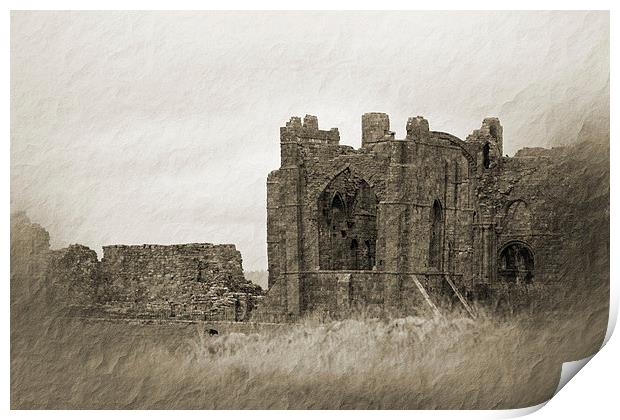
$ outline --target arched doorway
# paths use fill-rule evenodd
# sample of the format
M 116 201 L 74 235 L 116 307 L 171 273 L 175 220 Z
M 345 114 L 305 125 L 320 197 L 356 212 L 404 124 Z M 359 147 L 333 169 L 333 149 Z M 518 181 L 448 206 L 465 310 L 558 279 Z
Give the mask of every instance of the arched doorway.
M 511 241 L 504 245 L 499 252 L 498 271 L 498 279 L 503 282 L 517 284 L 531 284 L 534 280 L 534 255 L 529 245 L 521 241 Z

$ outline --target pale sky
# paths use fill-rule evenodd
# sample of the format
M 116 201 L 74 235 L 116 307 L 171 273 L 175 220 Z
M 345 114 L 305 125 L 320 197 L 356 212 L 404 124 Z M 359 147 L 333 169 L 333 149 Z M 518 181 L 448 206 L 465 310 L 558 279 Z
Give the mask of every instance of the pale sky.
M 404 138 L 407 116 L 425 115 L 432 130 L 449 132 L 463 139 L 488 116 L 498 116 L 504 128 L 504 152 L 511 155 L 523 146 L 549 146 L 573 142 L 584 122 L 607 124 L 609 113 L 609 16 L 607 12 L 243 12 L 12 12 L 11 25 L 11 210 L 26 210 L 31 219 L 49 229 L 53 248 L 81 242 L 101 254 L 101 245 L 120 244 L 209 242 L 236 244 L 243 256 L 245 270 L 266 269 L 266 175 L 279 167 L 279 128 L 292 116 L 317 115 L 321 129 L 340 128 L 341 143 L 359 147 L 363 112 L 388 112 L 397 138 Z

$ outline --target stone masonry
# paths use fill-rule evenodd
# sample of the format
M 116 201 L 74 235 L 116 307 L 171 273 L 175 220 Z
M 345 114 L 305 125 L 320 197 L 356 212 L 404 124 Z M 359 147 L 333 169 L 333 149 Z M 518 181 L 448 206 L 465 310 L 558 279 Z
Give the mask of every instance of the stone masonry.
M 61 249 L 50 249 L 48 232 L 39 225 L 31 223 L 24 213 L 17 213 L 11 216 L 11 304 L 21 305 L 38 295 L 44 300 L 50 301 L 58 309 L 81 315 L 92 316 L 134 318 L 163 318 L 240 321 L 247 320 L 252 310 L 262 297 L 262 288 L 244 279 L 241 255 L 234 245 L 217 245 L 205 243 L 173 245 L 119 245 L 105 246 L 103 258 L 99 261 L 95 252 L 87 247 L 75 244 Z
M 421 116 L 408 118 L 405 139 L 395 139 L 387 114 L 369 113 L 362 116 L 362 147 L 358 149 L 339 144 L 339 129 L 320 130 L 315 116 L 293 117 L 280 130 L 281 167 L 269 174 L 267 181 L 267 232 L 269 291 L 254 318 L 262 320 L 291 320 L 316 312 L 338 317 L 357 311 L 375 314 L 420 314 L 428 310 L 435 311 L 447 299 L 471 312 L 468 302 L 476 299 L 497 301 L 508 289 L 532 291 L 554 284 L 566 257 L 562 249 L 563 218 L 558 216 L 557 206 L 563 194 L 558 166 L 553 166 L 555 149 L 524 149 L 513 158 L 503 157 L 503 128 L 497 118 L 485 118 L 481 126 L 464 140 L 447 133 L 430 130 L 428 121 Z
M 107 300 L 115 307 L 132 307 L 135 303 L 137 310 L 145 314 L 157 313 L 164 317 L 185 317 L 183 318 L 245 320 L 261 295 L 261 288 L 244 279 L 241 255 L 234 245 L 216 245 L 205 243 L 176 245 L 138 245 L 134 246 L 116 245 L 104 247 L 104 255 L 101 262 L 101 270 L 107 286 Z

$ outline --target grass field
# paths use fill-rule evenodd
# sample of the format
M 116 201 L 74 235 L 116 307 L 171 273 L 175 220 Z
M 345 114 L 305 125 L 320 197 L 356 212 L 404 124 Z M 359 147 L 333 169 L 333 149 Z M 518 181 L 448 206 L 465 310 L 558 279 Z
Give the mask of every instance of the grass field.
M 88 322 L 56 316 L 13 317 L 11 359 L 11 407 L 16 408 L 200 408 L 208 409 L 239 408 L 359 409 L 514 408 L 537 404 L 551 397 L 558 383 L 562 362 L 582 358 L 595 352 L 602 343 L 607 321 L 606 291 L 600 287 L 568 313 L 513 317 L 501 320 L 483 316 L 475 321 L 465 318 L 411 318 L 388 320 L 358 319 L 322 324 L 310 319 L 280 331 L 242 334 L 234 333 L 211 337 L 196 327 L 170 334 L 170 327 Z

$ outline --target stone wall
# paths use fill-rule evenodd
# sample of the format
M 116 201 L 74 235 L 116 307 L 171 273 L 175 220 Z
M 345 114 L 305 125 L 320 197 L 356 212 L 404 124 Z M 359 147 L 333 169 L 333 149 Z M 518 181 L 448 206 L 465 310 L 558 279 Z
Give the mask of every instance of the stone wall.
M 120 307 L 149 314 L 178 317 L 241 320 L 246 319 L 256 303 L 256 299 L 261 293 L 261 287 L 245 280 L 243 275 L 241 255 L 234 245 L 190 244 L 180 245 L 140 245 L 132 246 L 120 245 L 106 246 L 101 264 L 101 271 L 107 285 L 107 300 Z
M 513 158 L 503 157 L 503 128 L 497 118 L 487 118 L 464 141 L 448 133 L 430 130 L 428 122 L 421 116 L 408 118 L 406 139 L 395 139 L 387 114 L 372 113 L 362 116 L 362 148 L 339 145 L 338 130 L 320 131 L 316 117 L 292 118 L 280 131 L 281 167 L 269 174 L 267 185 L 267 240 L 270 289 L 260 311 L 273 317 L 279 311 L 282 319 L 293 319 L 314 312 L 340 313 L 357 299 L 367 310 L 385 313 L 419 313 L 444 303 L 486 297 L 495 305 L 502 295 L 512 295 L 512 301 L 519 301 L 532 290 L 560 281 L 581 235 L 587 214 L 576 215 L 573 209 L 584 201 L 566 199 L 573 192 L 583 197 L 587 192 L 573 186 L 588 183 L 574 175 L 587 172 L 588 167 L 574 148 L 524 149 Z M 382 290 L 378 292 L 359 293 L 359 290 Z M 603 197 L 609 197 L 608 189 L 599 193 Z M 595 171 L 593 178 L 605 176 Z
M 391 274 L 417 273 L 424 276 L 431 272 L 467 274 L 458 278 L 470 278 L 474 258 L 473 215 L 475 211 L 476 164 L 477 152 L 485 143 L 472 140 L 468 144 L 446 133 L 430 131 L 427 121 L 421 117 L 410 118 L 407 124 L 407 139 L 396 140 L 390 128 L 388 115 L 370 112 L 362 117 L 362 146 L 359 150 L 339 145 L 337 137 L 328 142 L 320 140 L 325 132 L 318 129 L 318 122 L 310 127 L 295 123 L 301 119 L 293 117 L 281 131 L 281 168 L 268 176 L 268 235 L 269 287 L 279 282 L 285 283 L 276 291 L 286 294 L 275 300 L 286 303 L 288 313 L 294 316 L 332 306 L 331 290 L 324 274 L 317 276 L 311 273 L 328 270 L 349 271 L 364 270 L 383 274 L 378 277 L 388 299 L 381 304 L 400 306 L 402 278 L 394 279 Z M 497 150 L 497 139 L 493 138 L 493 148 Z M 495 130 L 495 136 L 501 136 L 501 130 Z M 430 229 L 435 217 L 435 229 Z M 429 251 L 432 247 L 434 251 L 431 259 Z M 435 244 L 430 246 L 432 236 Z
M 103 289 L 102 278 L 100 274 L 100 267 L 96 252 L 83 245 L 74 244 L 62 249 L 50 251 L 46 277 L 46 281 L 52 289 L 57 301 L 69 306 L 89 306 L 100 303 L 103 298 Z
M 486 218 L 494 220 L 495 234 L 495 252 L 499 254 L 506 245 L 516 241 L 524 243 L 532 250 L 535 261 L 534 279 L 537 284 L 564 283 L 566 275 L 585 266 L 590 266 L 592 272 L 601 272 L 600 268 L 590 264 L 608 261 L 609 224 L 609 145 L 592 142 L 580 142 L 572 145 L 550 149 L 528 148 L 521 150 L 512 158 L 502 158 L 497 166 L 481 179 L 479 192 L 481 207 Z M 490 267 L 489 274 L 497 272 L 496 267 Z
M 85 246 L 75 245 L 60 249 L 51 250 L 49 244 L 49 234 L 40 224 L 32 223 L 23 212 L 11 214 L 11 299 L 12 315 L 25 311 L 29 312 L 26 316 L 33 317 L 64 313 L 72 306 L 82 307 L 95 305 L 101 302 L 101 277 L 96 253 Z
M 49 250 L 49 233 L 39 225 L 32 223 L 22 212 L 11 215 L 11 296 L 12 314 L 31 311 L 36 307 L 37 314 L 45 315 L 51 311 L 84 316 L 96 316 L 106 318 L 141 318 L 219 320 L 239 321 L 247 319 L 262 297 L 262 289 L 244 278 L 241 255 L 233 245 L 195 244 L 169 245 L 105 246 L 103 259 L 99 261 L 94 251 L 82 245 L 71 245 L 63 249 Z
M 94 251 L 80 245 L 50 251 L 48 233 L 21 214 L 11 215 L 11 310 L 44 286 L 51 286 L 55 301 L 78 308 L 78 314 L 124 318 L 128 317 L 223 320 L 290 321 L 314 313 L 336 318 L 361 313 L 376 315 L 420 315 L 476 300 L 498 306 L 541 308 L 551 302 L 578 300 L 576 291 L 608 284 L 609 242 L 609 142 L 586 142 L 551 149 L 531 148 L 520 150 L 513 158 L 503 157 L 503 130 L 497 118 L 488 118 L 464 141 L 447 133 L 432 131 L 423 116 L 408 118 L 406 139 L 395 139 L 386 114 L 372 113 L 362 117 L 362 148 L 340 145 L 338 129 L 319 130 L 317 117 L 293 118 L 280 130 L 281 167 L 269 174 L 267 182 L 267 210 L 268 294 L 262 297 L 262 290 L 243 277 L 241 254 L 233 246 L 209 244 L 106 246 L 100 263 Z M 566 281 L 566 277 L 583 279 L 581 285 Z

